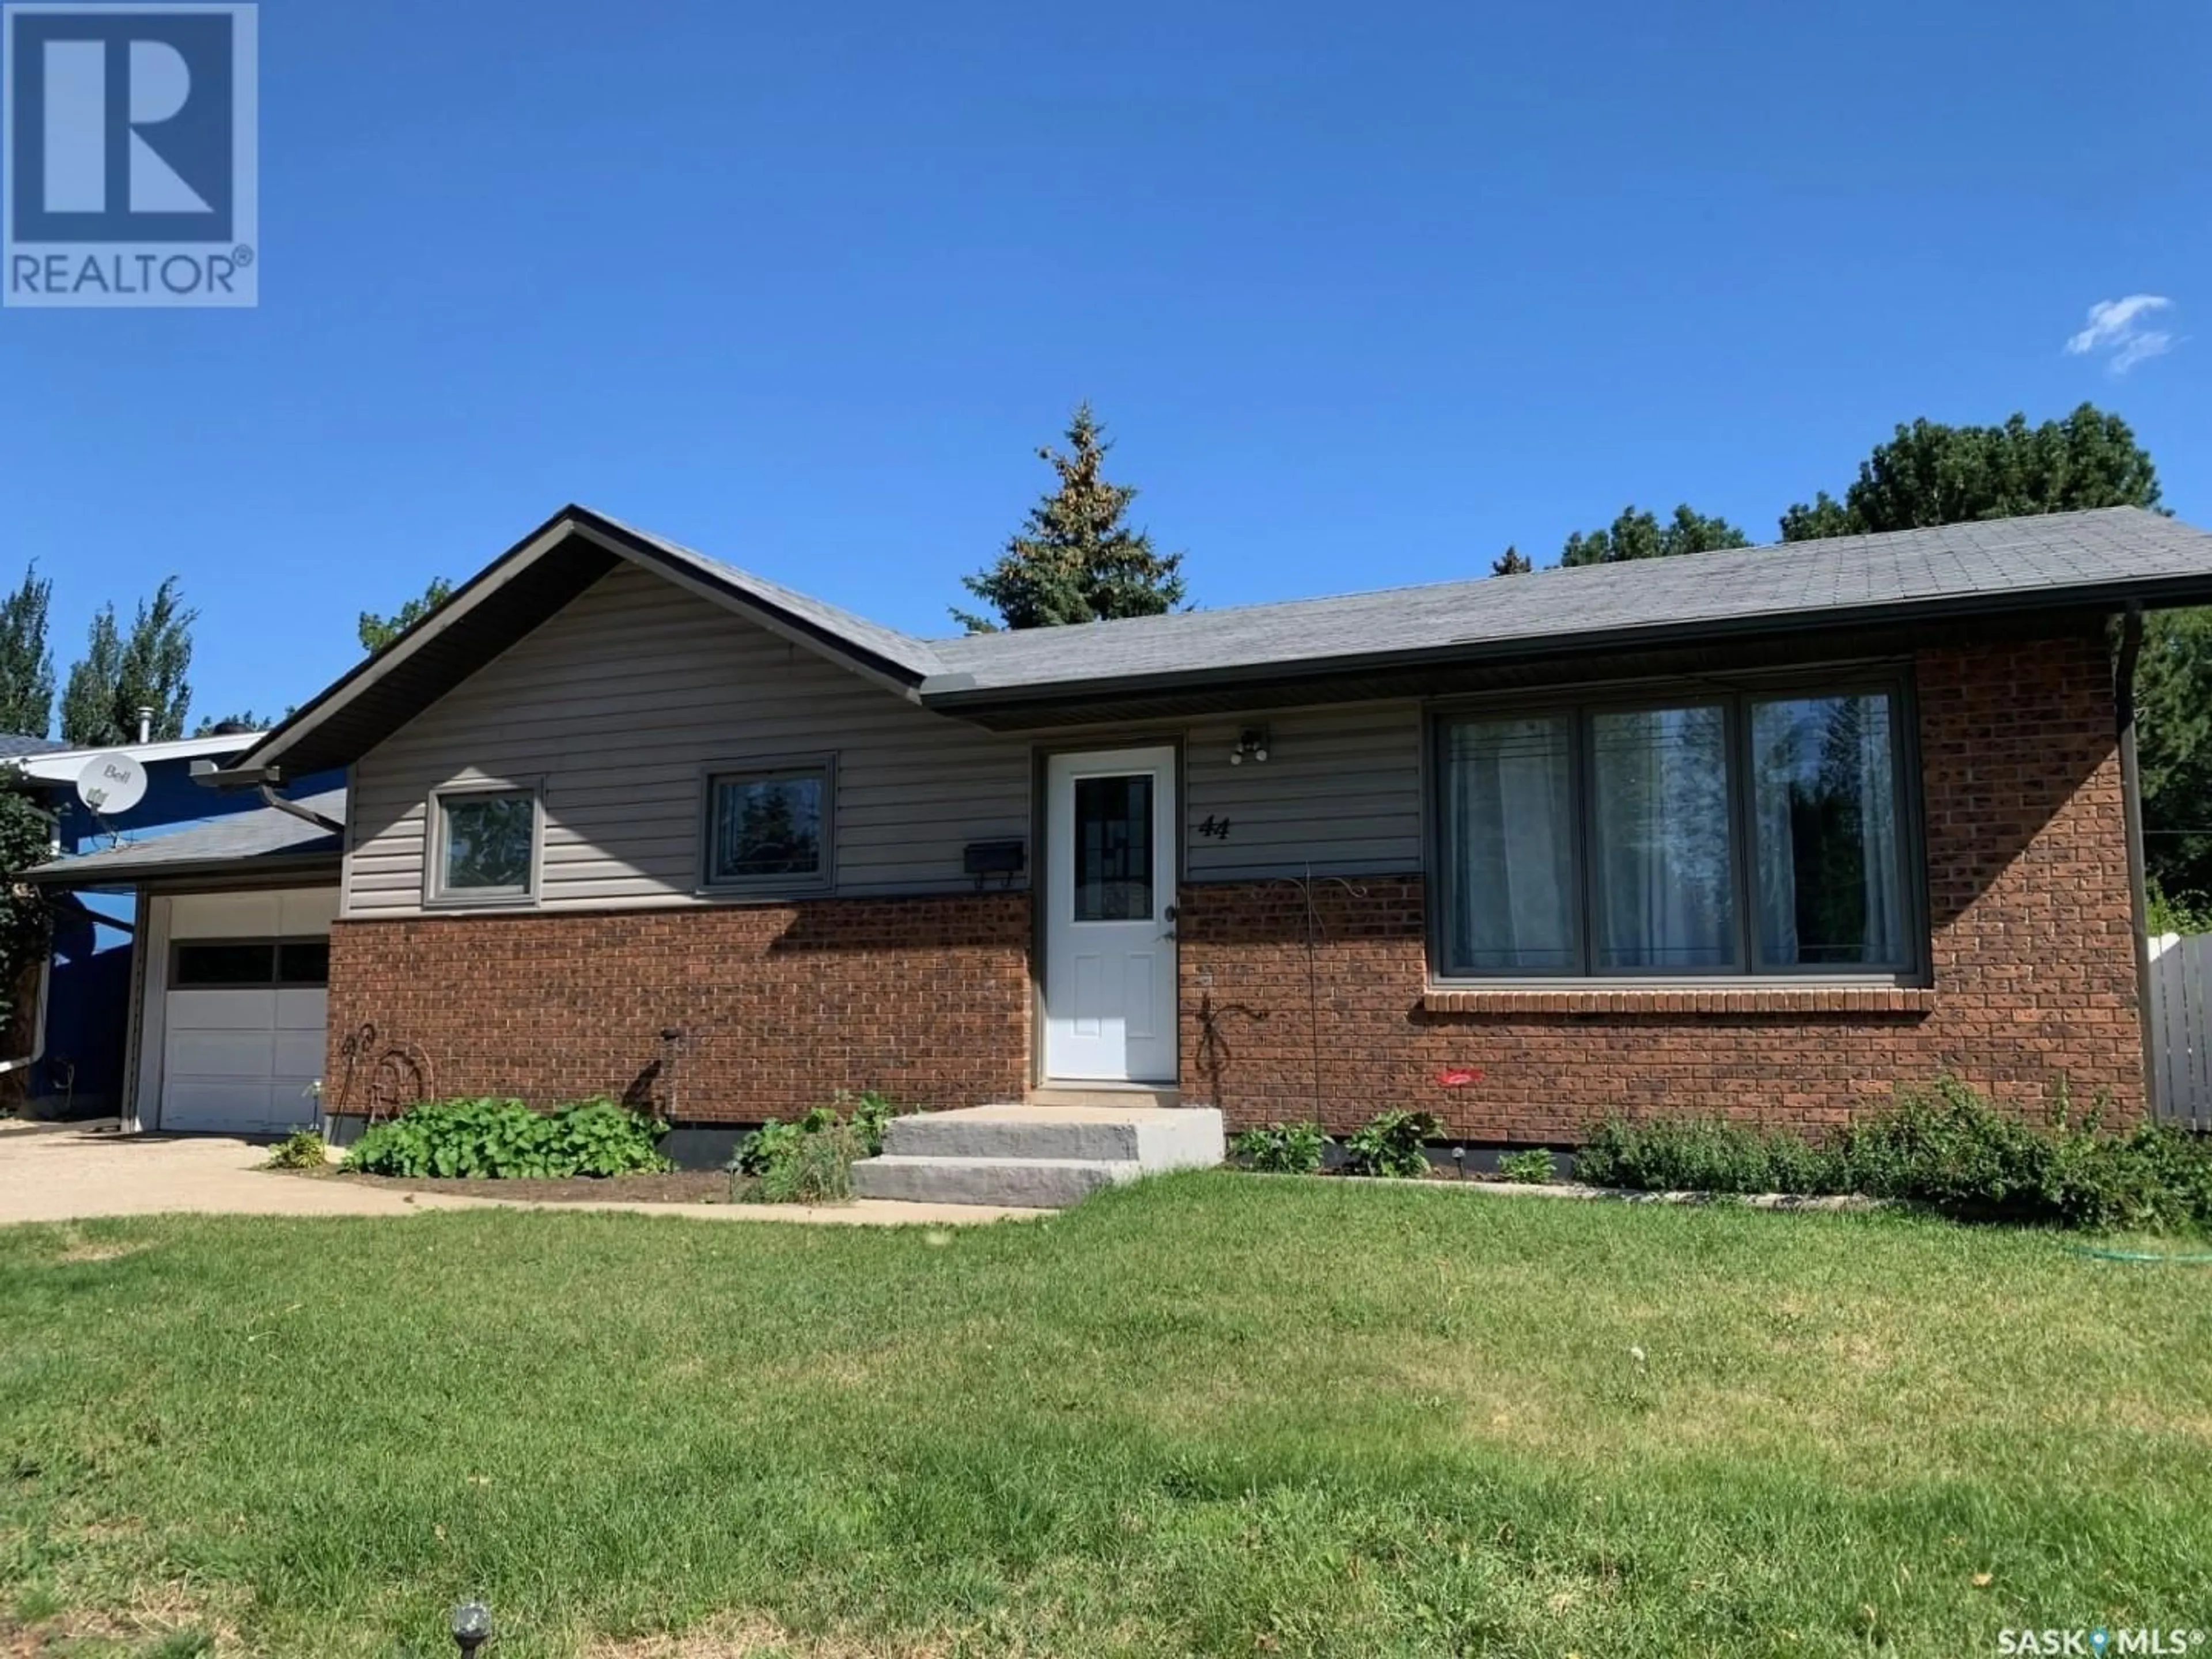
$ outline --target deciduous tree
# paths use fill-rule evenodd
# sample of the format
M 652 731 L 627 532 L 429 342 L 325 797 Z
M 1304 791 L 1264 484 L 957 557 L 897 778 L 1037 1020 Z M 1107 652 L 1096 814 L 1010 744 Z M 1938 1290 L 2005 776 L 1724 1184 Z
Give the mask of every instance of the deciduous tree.
M 1590 532 L 1571 534 L 1563 548 L 1561 563 L 1565 566 L 1597 564 L 1680 555 L 1750 544 L 1742 532 L 1723 518 L 1701 514 L 1683 503 L 1663 525 L 1651 512 L 1626 507 L 1610 526 Z
M 93 619 L 86 655 L 73 665 L 63 695 L 61 717 L 63 740 L 79 747 L 109 747 L 137 740 L 140 708 L 151 708 L 151 736 L 157 740 L 181 737 L 190 699 L 191 628 L 198 614 L 180 603 L 178 578 L 165 580 L 150 601 L 142 601 L 127 638 L 119 631 L 113 605 L 106 605 Z

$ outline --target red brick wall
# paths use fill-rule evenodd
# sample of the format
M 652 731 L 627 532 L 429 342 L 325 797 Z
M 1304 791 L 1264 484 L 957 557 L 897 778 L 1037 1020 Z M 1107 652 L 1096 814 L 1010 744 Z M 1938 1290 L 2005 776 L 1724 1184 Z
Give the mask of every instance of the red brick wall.
M 887 900 L 830 900 L 765 906 L 341 921 L 333 928 L 330 994 L 329 1109 L 365 1110 L 381 1060 L 386 1087 L 441 1096 L 515 1095 L 540 1106 L 604 1093 L 666 1108 L 669 1079 L 655 1071 L 665 1027 L 687 1033 L 674 1076 L 680 1121 L 748 1122 L 800 1111 L 841 1089 L 880 1088 L 901 1103 L 945 1108 L 1021 1097 L 1028 1071 L 1030 912 L 1025 893 Z M 356 1041 L 365 1023 L 375 1025 L 373 1041 Z
M 2108 660 L 2100 635 L 1924 653 L 1917 662 L 1933 985 L 1911 991 L 1425 993 L 1425 896 L 1419 878 L 1386 877 L 1316 884 L 1315 1014 L 1310 1005 L 1304 898 L 1287 884 L 1189 885 L 1181 894 L 1183 1083 L 1187 1100 L 1222 1104 L 1234 1125 L 1312 1115 L 1342 1131 L 1389 1104 L 1437 1110 L 1454 1134 L 1482 1139 L 1571 1141 L 1593 1114 L 1709 1110 L 1816 1128 L 1889 1095 L 1893 1085 L 1951 1070 L 2022 1106 L 2037 1102 L 2062 1072 L 2081 1103 L 2106 1090 L 2123 1116 L 2142 1110 L 2142 1086 L 2132 923 Z M 1448 1091 L 1435 1081 L 1443 1068 L 1481 1067 L 1481 1083 Z

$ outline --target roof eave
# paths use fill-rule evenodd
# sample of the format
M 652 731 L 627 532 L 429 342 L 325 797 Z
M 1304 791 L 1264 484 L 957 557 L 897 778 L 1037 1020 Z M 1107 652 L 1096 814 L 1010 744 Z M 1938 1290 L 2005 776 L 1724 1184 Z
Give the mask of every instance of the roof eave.
M 2212 574 L 2141 579 L 2008 594 L 1972 593 L 1934 599 L 1645 625 L 1566 635 L 1545 635 L 1334 657 L 1273 661 L 1002 688 L 975 687 L 969 674 L 935 676 L 921 687 L 923 706 L 949 715 L 970 717 L 1170 693 L 1212 691 L 1293 681 L 1318 686 L 1386 671 L 1448 665 L 1507 664 L 1544 659 L 1593 656 L 1668 645 L 1692 646 L 1740 639 L 2042 614 L 2114 612 L 2133 604 L 2156 609 L 2212 603 Z
M 184 860 L 116 869 L 86 869 L 82 860 L 59 860 L 23 872 L 17 879 L 35 885 L 76 890 L 127 890 L 186 884 L 300 884 L 297 877 L 326 875 L 335 882 L 342 872 L 343 854 L 334 848 L 309 852 L 263 854 L 240 858 Z

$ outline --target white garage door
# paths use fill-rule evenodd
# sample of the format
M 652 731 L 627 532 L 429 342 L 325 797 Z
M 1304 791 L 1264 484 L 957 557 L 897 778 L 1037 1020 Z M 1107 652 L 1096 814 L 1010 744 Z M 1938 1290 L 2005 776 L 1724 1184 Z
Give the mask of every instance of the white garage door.
M 192 896 L 171 901 L 162 1043 L 161 1130 L 252 1133 L 281 1133 L 313 1121 L 318 1111 L 309 1091 L 324 1067 L 330 920 L 335 896 L 305 890 L 288 892 Z

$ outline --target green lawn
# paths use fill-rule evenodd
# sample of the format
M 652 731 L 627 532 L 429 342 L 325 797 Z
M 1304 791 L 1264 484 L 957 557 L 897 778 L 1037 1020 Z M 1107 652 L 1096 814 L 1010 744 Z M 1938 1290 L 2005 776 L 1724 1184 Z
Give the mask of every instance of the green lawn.
M 392 1221 L 185 1219 L 0 1230 L 0 1651 L 143 1655 L 237 1650 L 315 1658 L 448 1653 L 445 1609 L 480 1590 L 509 1631 L 500 1655 L 1300 1654 L 1994 1653 L 2003 1627 L 2212 1624 L 2212 1270 L 2084 1260 L 2059 1238 L 1911 1219 L 1591 1205 L 1213 1174 L 1120 1190 L 1054 1221 L 954 1232 L 706 1224 L 627 1215 L 453 1212 Z

